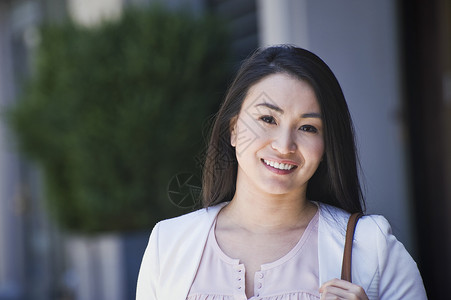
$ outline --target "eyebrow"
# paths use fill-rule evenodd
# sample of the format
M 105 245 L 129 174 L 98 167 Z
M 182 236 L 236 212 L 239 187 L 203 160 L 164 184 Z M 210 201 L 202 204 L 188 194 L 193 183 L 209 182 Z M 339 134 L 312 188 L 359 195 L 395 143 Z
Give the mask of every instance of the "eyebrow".
M 269 103 L 263 102 L 265 103 L 262 103 L 255 105 L 256 107 L 263 106 L 280 113 L 283 114 L 284 112 L 281 108 L 275 105 Z M 321 114 L 319 113 L 306 113 L 301 115 L 301 118 L 320 118 L 321 120 Z
M 320 118 L 321 120 L 321 114 L 317 113 L 305 113 L 307 114 L 302 114 L 301 117 L 304 118 Z
M 282 109 L 275 105 L 268 103 L 264 102 L 264 103 L 257 104 L 256 107 L 263 106 L 280 113 L 282 114 L 285 112 Z

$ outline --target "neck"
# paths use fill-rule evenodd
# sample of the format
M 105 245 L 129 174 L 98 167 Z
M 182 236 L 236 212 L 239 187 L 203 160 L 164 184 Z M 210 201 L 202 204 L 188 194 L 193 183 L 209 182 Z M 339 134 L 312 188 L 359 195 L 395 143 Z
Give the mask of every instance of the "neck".
M 285 230 L 290 230 L 306 226 L 316 211 L 316 205 L 306 200 L 305 193 L 301 193 L 277 195 L 269 195 L 249 190 L 251 189 L 241 190 L 237 189 L 236 193 L 230 204 L 224 208 L 222 213 L 229 222 L 231 226 L 235 225 L 251 232 L 258 233 L 281 232 Z

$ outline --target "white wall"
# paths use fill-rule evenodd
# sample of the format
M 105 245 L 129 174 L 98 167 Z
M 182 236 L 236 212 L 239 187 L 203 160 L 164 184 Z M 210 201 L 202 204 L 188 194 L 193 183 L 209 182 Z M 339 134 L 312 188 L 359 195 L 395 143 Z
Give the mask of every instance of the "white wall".
M 401 93 L 400 64 L 398 55 L 399 45 L 396 5 L 395 1 L 387 0 L 372 1 L 350 0 L 331 1 L 325 0 L 280 0 L 277 7 L 269 0 L 258 0 L 260 13 L 261 35 L 261 45 L 284 42 L 293 43 L 310 50 L 324 59 L 334 72 L 342 87 L 352 115 L 356 129 L 361 162 L 366 182 L 367 212 L 381 214 L 388 218 L 395 234 L 405 245 L 408 250 L 415 256 L 415 238 L 412 233 L 411 202 L 408 190 L 408 171 L 406 145 L 401 117 Z M 286 15 L 284 25 L 302 24 L 296 30 L 283 28 L 275 24 L 287 7 L 290 13 Z M 275 28 L 279 30 L 265 30 L 265 28 Z M 273 10 L 274 14 L 266 13 Z

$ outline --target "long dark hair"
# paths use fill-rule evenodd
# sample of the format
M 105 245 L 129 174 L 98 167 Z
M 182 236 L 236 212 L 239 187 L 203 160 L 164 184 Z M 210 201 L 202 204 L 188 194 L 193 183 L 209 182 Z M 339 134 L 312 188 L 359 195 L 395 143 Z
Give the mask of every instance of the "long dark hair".
M 289 45 L 280 45 L 257 50 L 242 64 L 228 90 L 225 98 L 216 116 L 210 135 L 203 172 L 203 206 L 207 207 L 231 200 L 235 192 L 237 175 L 237 163 L 235 149 L 230 143 L 230 125 L 233 118 L 238 115 L 249 88 L 268 75 L 279 73 L 287 73 L 299 79 L 309 83 L 314 90 L 320 106 L 324 131 L 325 152 L 324 157 L 317 170 L 308 183 L 307 192 L 308 199 L 336 206 L 350 212 L 361 212 L 364 201 L 358 175 L 358 160 L 355 143 L 354 130 L 350 114 L 341 88 L 335 76 L 326 63 L 314 54 L 306 50 Z

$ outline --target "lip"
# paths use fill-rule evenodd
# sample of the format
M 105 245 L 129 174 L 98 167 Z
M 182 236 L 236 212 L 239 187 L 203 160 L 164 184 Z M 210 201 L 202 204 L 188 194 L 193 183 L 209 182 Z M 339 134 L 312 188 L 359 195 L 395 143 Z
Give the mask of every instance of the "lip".
M 268 170 L 269 170 L 274 173 L 281 175 L 287 175 L 292 173 L 297 169 L 298 165 L 298 163 L 296 163 L 290 160 L 286 160 L 270 159 L 263 159 L 262 157 L 261 162 Z M 292 169 L 288 170 L 283 170 L 267 165 L 264 161 L 264 160 L 268 160 L 280 163 L 293 165 L 294 166 Z

